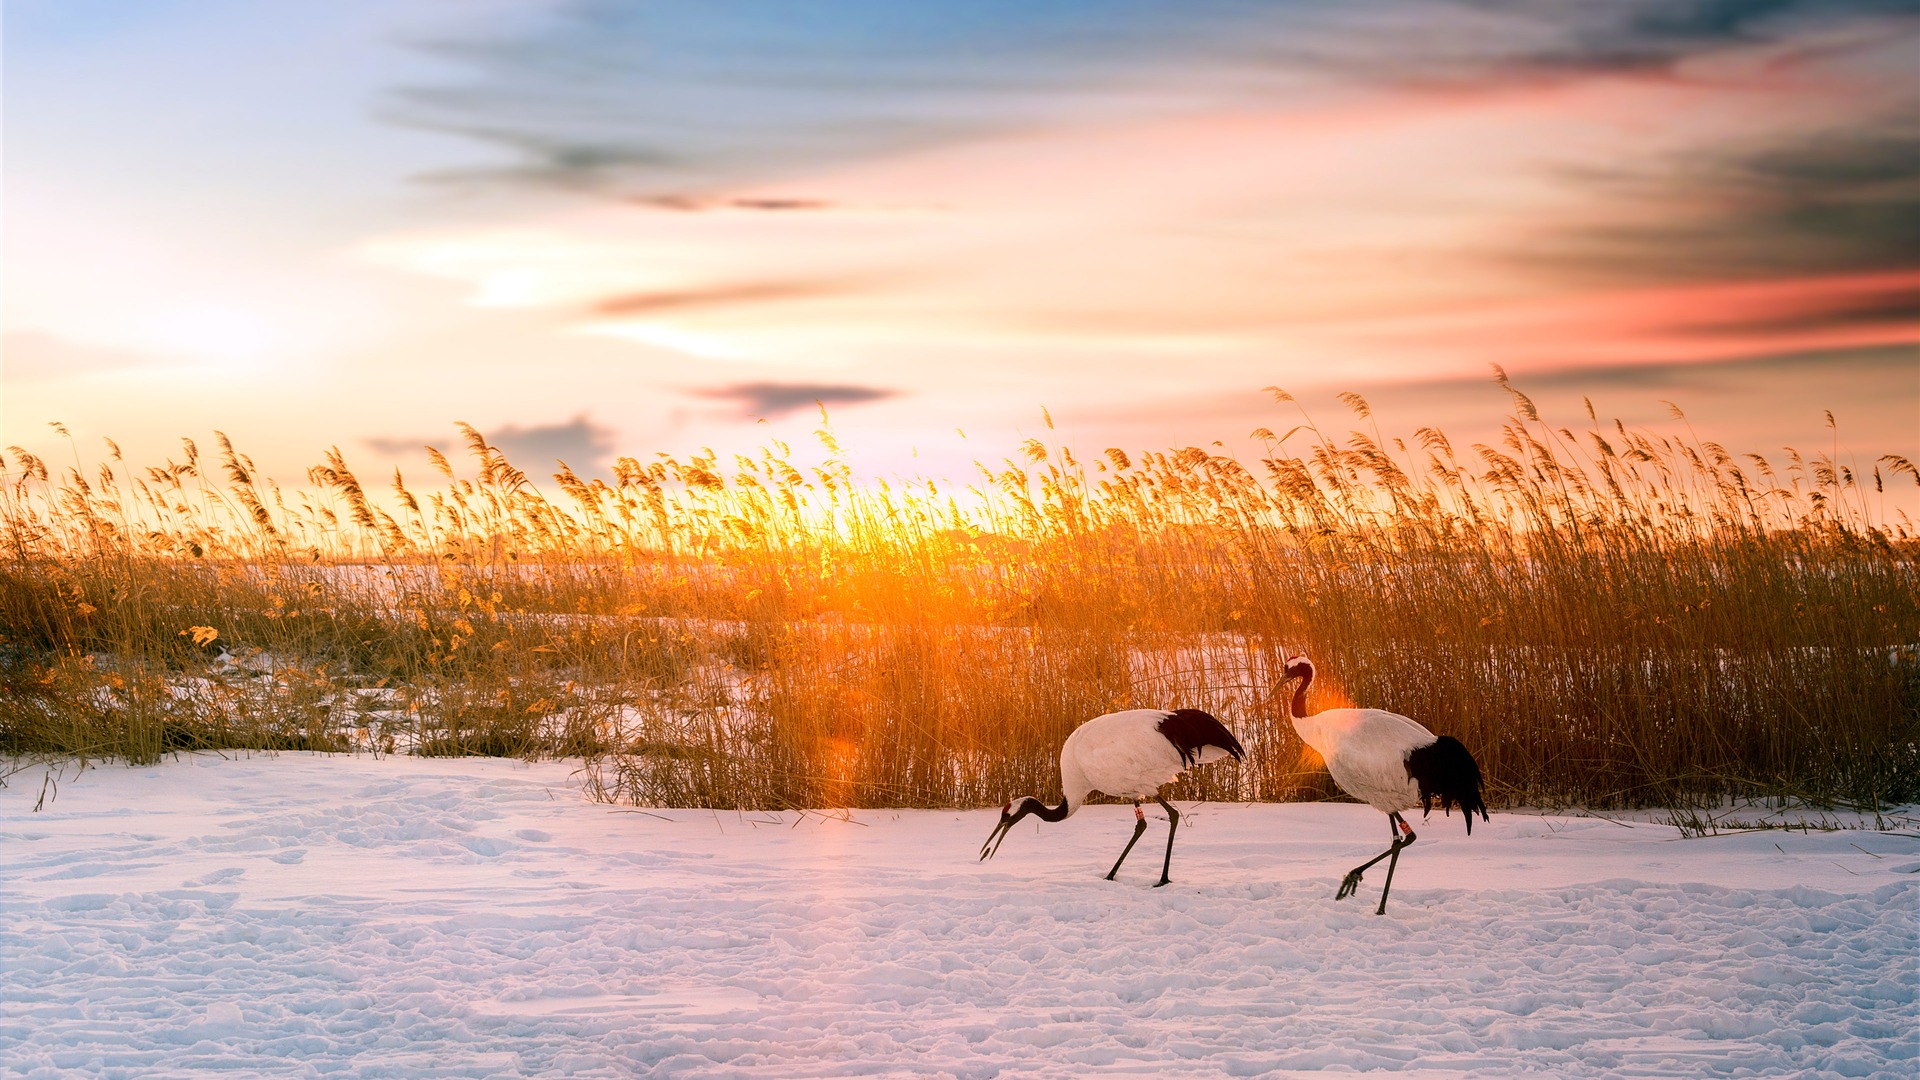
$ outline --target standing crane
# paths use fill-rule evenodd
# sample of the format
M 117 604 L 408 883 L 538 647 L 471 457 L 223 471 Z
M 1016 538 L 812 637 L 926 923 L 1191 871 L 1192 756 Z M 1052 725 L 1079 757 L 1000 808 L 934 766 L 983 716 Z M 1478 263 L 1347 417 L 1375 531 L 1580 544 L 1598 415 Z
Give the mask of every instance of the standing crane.
M 1192 767 L 1225 758 L 1244 759 L 1244 751 L 1238 740 L 1219 720 L 1202 710 L 1189 709 L 1169 711 L 1136 709 L 1102 715 L 1082 724 L 1069 735 L 1059 752 L 1063 801 L 1056 807 L 1028 795 L 1011 800 L 1002 807 L 1000 819 L 980 852 L 981 861 L 993 856 L 1013 825 L 1030 814 L 1051 823 L 1074 815 L 1092 791 L 1133 800 L 1136 822 L 1133 835 L 1105 879 L 1111 881 L 1147 826 L 1141 803 L 1150 798 L 1164 809 L 1171 824 L 1161 878 L 1154 887 L 1168 885 L 1172 846 L 1179 819 L 1178 811 L 1160 795 L 1160 789 Z
M 1306 714 L 1306 697 L 1315 675 L 1314 664 L 1303 655 L 1284 664 L 1282 686 L 1299 678 L 1288 715 L 1301 739 L 1321 756 L 1336 784 L 1348 794 L 1387 814 L 1392 838 L 1391 848 L 1349 872 L 1337 891 L 1336 900 L 1356 894 L 1363 872 L 1387 857 L 1390 865 L 1376 914 L 1383 914 L 1399 852 L 1417 837 L 1400 813 L 1420 806 L 1425 817 L 1436 797 L 1446 814 L 1458 802 L 1470 836 L 1475 812 L 1487 821 L 1479 767 L 1465 747 L 1451 736 L 1438 736 L 1407 716 L 1379 709 L 1341 708 Z

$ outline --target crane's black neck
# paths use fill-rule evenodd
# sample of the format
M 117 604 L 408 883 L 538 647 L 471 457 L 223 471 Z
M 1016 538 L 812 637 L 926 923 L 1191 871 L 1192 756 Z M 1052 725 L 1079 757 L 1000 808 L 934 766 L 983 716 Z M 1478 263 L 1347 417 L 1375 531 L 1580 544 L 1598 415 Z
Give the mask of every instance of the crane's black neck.
M 1303 657 L 1290 662 L 1284 669 L 1285 678 L 1289 680 L 1298 678 L 1300 682 L 1294 693 L 1291 704 L 1291 717 L 1303 717 L 1308 715 L 1306 705 L 1307 694 L 1315 675 L 1314 667 L 1310 661 Z
M 1049 822 L 1063 821 L 1070 813 L 1070 802 L 1065 799 L 1057 806 L 1048 806 L 1035 797 L 1021 797 L 1012 815 L 1012 821 L 1017 821 L 1029 815 L 1037 816 L 1042 820 Z

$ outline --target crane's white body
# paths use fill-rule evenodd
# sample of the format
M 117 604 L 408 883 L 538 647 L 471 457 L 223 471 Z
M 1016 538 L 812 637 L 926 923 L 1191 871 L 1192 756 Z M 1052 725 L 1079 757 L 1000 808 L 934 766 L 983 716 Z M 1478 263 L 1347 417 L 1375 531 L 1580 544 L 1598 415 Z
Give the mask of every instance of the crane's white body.
M 1419 788 L 1406 766 L 1410 752 L 1437 742 L 1437 737 L 1421 724 L 1403 715 L 1379 709 L 1339 708 L 1304 716 L 1291 716 L 1298 736 L 1320 755 L 1334 781 L 1343 791 L 1385 813 L 1408 810 L 1422 805 Z
M 1115 797 L 1142 800 L 1155 798 L 1160 788 L 1178 777 L 1189 766 L 1159 727 L 1171 715 L 1164 710 L 1136 709 L 1101 715 L 1082 724 L 1066 738 L 1060 753 L 1063 792 L 1070 814 L 1077 811 L 1089 793 L 1096 791 Z M 1200 747 L 1196 763 L 1202 764 L 1230 757 L 1229 751 L 1219 746 Z
M 1479 766 L 1457 739 L 1440 737 L 1407 716 L 1379 709 L 1341 708 L 1308 714 L 1305 700 L 1315 674 L 1314 664 L 1303 656 L 1285 663 L 1285 681 L 1301 680 L 1287 712 L 1300 738 L 1320 755 L 1333 779 L 1345 792 L 1387 814 L 1393 839 L 1389 849 L 1346 874 L 1336 894 L 1336 901 L 1356 893 L 1364 871 L 1384 858 L 1390 859 L 1377 914 L 1383 914 L 1401 849 L 1417 838 L 1400 812 L 1420 807 L 1424 815 L 1436 795 L 1446 813 L 1457 801 L 1470 836 L 1474 812 L 1486 817 Z
M 1228 757 L 1244 758 L 1244 750 L 1236 736 L 1214 717 L 1198 709 L 1158 710 L 1137 708 L 1094 717 L 1071 732 L 1060 749 L 1063 802 L 1051 807 L 1028 795 L 1010 800 L 1001 808 L 1001 817 L 981 850 L 980 859 L 991 858 L 1013 826 L 1031 814 L 1051 823 L 1060 821 L 1076 812 L 1094 790 L 1135 802 L 1135 828 L 1131 839 L 1106 877 L 1112 881 L 1147 825 L 1139 803 L 1149 799 L 1158 802 L 1169 818 L 1168 843 L 1158 887 L 1168 884 L 1173 843 L 1180 815 L 1160 794 L 1160 789 L 1189 768 Z

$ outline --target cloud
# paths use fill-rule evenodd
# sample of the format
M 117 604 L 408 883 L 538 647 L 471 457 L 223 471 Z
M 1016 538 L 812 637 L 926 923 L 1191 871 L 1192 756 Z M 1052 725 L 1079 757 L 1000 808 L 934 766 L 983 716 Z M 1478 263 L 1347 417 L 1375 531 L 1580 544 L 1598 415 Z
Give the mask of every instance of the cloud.
M 1902 283 L 1863 289 L 1856 293 L 1819 298 L 1802 309 L 1752 313 L 1733 319 L 1693 323 L 1685 329 L 1696 333 L 1793 334 L 1833 331 L 1877 331 L 1892 339 L 1920 338 L 1920 281 L 1910 277 Z
M 581 470 L 604 466 L 616 452 L 615 430 L 594 422 L 584 412 L 566 423 L 524 426 L 507 424 L 491 428 L 475 425 L 490 443 L 504 453 L 508 460 L 524 470 L 536 475 L 560 461 Z M 450 439 L 373 437 L 363 440 L 371 449 L 393 455 L 421 452 L 428 445 L 463 448 L 457 435 Z
M 445 132 L 501 146 L 513 152 L 518 160 L 513 164 L 475 168 L 442 169 L 429 172 L 421 178 L 430 183 L 457 185 L 493 182 L 584 190 L 598 190 L 617 178 L 642 171 L 665 170 L 677 164 L 675 156 L 662 148 L 579 133 L 517 130 L 496 124 L 468 123 L 451 119 L 428 126 Z
M 773 419 L 814 406 L 852 405 L 882 400 L 898 396 L 898 391 L 877 387 L 837 384 L 751 382 L 690 392 L 695 396 L 738 403 L 741 417 Z
M 1803 385 L 1881 386 L 1910 393 L 1916 381 L 1916 360 L 1920 360 L 1920 350 L 1912 346 L 1871 346 L 1858 348 L 1753 355 L 1715 361 L 1688 361 L 1621 366 L 1593 365 L 1529 373 L 1514 380 L 1517 386 L 1560 389 L 1718 392 L 1754 380 L 1774 381 L 1783 376 L 1805 376 Z M 1817 394 L 1810 404 L 1819 405 Z
M 1778 134 L 1737 147 L 1720 147 L 1679 158 L 1656 158 L 1598 173 L 1589 171 L 1569 178 L 1617 206 L 1658 221 L 1581 226 L 1551 238 L 1526 259 L 1593 279 L 1623 281 L 1694 280 L 1877 272 L 1920 267 L 1920 157 L 1911 134 L 1920 103 L 1903 113 L 1834 124 L 1819 130 Z
M 1619 19 L 1579 38 L 1587 53 L 1630 67 L 1671 67 L 1682 58 L 1712 50 L 1781 42 L 1843 25 L 1920 15 L 1920 5 L 1908 0 L 1645 0 L 1620 10 L 1606 5 L 1602 11 Z
M 681 212 L 708 212 L 722 210 L 738 210 L 770 212 L 824 211 L 836 207 L 832 202 L 820 199 L 792 197 L 744 197 L 722 198 L 682 193 L 637 197 L 632 200 L 636 205 Z
M 1380 84 L 1451 90 L 1547 84 L 1600 77 L 1688 78 L 1698 61 L 1741 52 L 1766 52 L 1776 64 L 1804 59 L 1830 49 L 1848 32 L 1868 39 L 1913 31 L 1903 24 L 1920 12 L 1914 0 L 1639 0 L 1581 5 L 1552 0 L 1489 3 L 1482 0 L 1405 0 L 1358 10 L 1346 20 L 1318 24 L 1315 32 L 1288 45 L 1287 62 Z
M 689 290 L 633 293 L 604 299 L 593 305 L 593 314 L 601 316 L 630 316 L 660 314 L 664 312 L 816 298 L 846 291 L 837 285 L 812 282 L 745 282 L 731 285 Z
M 511 153 L 511 163 L 452 175 L 457 178 L 667 195 L 860 159 L 1011 125 L 1024 107 L 1029 117 L 1063 82 L 1057 68 L 1077 26 L 1095 19 L 1078 5 L 1034 5 L 998 0 L 962 6 L 877 3 L 820 4 L 667 2 L 638 5 L 599 0 L 574 0 L 556 5 L 546 17 L 517 21 L 511 30 L 413 43 L 466 73 L 437 84 L 396 89 L 383 109 L 389 120 L 484 140 Z M 1110 31 L 1104 35 L 1116 47 L 1124 35 Z

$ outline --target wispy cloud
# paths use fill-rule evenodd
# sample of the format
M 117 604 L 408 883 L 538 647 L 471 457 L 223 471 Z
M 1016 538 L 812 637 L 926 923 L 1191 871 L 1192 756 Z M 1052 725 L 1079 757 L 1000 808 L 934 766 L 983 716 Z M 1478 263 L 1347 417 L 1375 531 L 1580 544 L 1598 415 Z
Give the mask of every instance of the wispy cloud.
M 847 286 L 825 281 L 764 281 L 735 283 L 709 288 L 632 293 L 606 298 L 595 303 L 590 310 L 596 316 L 639 316 L 694 309 L 753 305 L 822 297 L 848 291 Z
M 1836 118 L 1826 128 L 1759 134 L 1743 144 L 1648 158 L 1567 177 L 1574 190 L 1587 189 L 1626 220 L 1573 226 L 1547 238 L 1517 258 L 1528 264 L 1590 281 L 1706 280 L 1885 271 L 1920 266 L 1920 153 L 1913 134 L 1920 128 L 1920 82 L 1904 112 L 1875 118 Z
M 694 213 L 721 210 L 737 210 L 775 212 L 794 212 L 827 210 L 835 205 L 826 200 L 794 197 L 717 197 L 686 194 L 667 194 L 637 197 L 632 200 L 636 205 L 652 208 Z
M 384 110 L 393 120 L 478 138 L 510 152 L 513 161 L 447 176 L 661 195 L 731 186 L 941 143 L 1030 121 L 1072 105 L 1099 71 L 1136 69 L 1164 49 L 1163 31 L 1181 27 L 1143 2 L 1035 4 L 1006 0 L 948 4 L 744 2 L 722 6 L 693 2 L 634 4 L 598 0 L 558 4 L 548 18 L 519 20 L 514 31 L 436 38 L 416 45 L 466 69 L 466 77 L 396 90 Z M 1220 21 L 1206 12 L 1184 34 Z
M 1442 360 L 1441 369 L 1468 373 L 1489 361 L 1533 372 L 1737 360 L 1768 355 L 1920 344 L 1920 323 L 1898 317 L 1920 290 L 1920 269 L 1893 273 L 1687 284 L 1575 293 L 1564 298 L 1360 321 L 1345 328 L 1345 333 L 1378 349 L 1420 354 Z
M 1870 282 L 1855 292 L 1813 298 L 1806 304 L 1776 304 L 1772 309 L 1733 314 L 1715 311 L 1706 315 L 1706 322 L 1695 322 L 1686 329 L 1700 334 L 1810 334 L 1868 332 L 1883 335 L 1888 341 L 1920 340 L 1920 276 L 1888 278 Z
M 1700 70 L 1737 56 L 1750 56 L 1776 70 L 1814 61 L 1859 44 L 1912 33 L 1920 7 L 1910 0 L 1620 0 L 1599 4 L 1570 4 L 1554 0 L 1399 0 L 1383 4 L 1348 5 L 1316 11 L 1309 5 L 1248 5 L 1260 13 L 1217 57 L 1225 63 L 1290 67 L 1370 85 L 1406 87 L 1432 92 L 1472 92 L 1514 87 L 1545 89 L 1563 83 L 1606 77 L 1694 81 L 1726 74 Z
M 738 404 L 741 417 L 774 419 L 817 405 L 825 407 L 868 403 L 898 396 L 898 391 L 870 386 L 803 383 L 750 382 L 693 391 L 693 396 Z
M 595 422 L 583 413 L 564 423 L 527 425 L 503 424 L 490 427 L 475 425 L 490 443 L 504 453 L 508 459 L 522 468 L 535 473 L 560 461 L 580 469 L 598 468 L 605 465 L 615 454 L 617 447 L 616 434 L 613 429 Z M 429 445 L 445 448 L 459 445 L 457 434 L 453 439 L 440 438 L 373 437 L 363 440 L 372 450 L 396 456 L 421 452 Z

